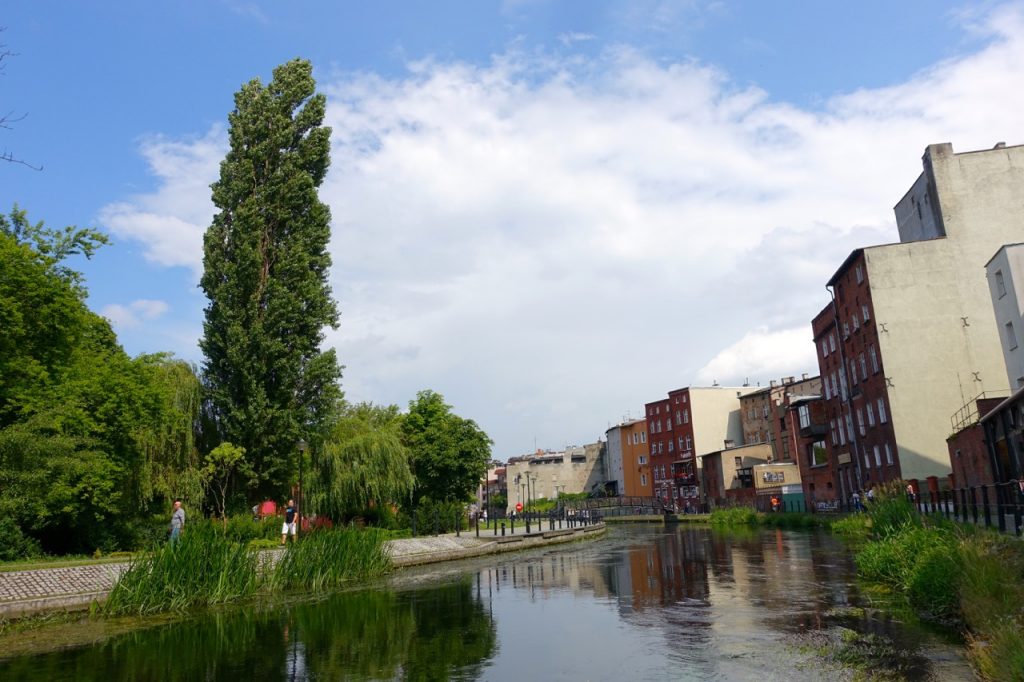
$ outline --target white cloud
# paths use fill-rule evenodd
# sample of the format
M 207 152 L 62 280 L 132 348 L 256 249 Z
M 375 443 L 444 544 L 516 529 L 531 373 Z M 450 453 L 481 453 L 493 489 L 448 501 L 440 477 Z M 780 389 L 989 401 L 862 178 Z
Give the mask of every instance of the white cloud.
M 987 15 L 988 45 L 976 52 L 941 63 L 893 87 L 845 93 L 815 111 L 776 101 L 756 87 L 739 87 L 717 68 L 693 62 L 663 64 L 621 46 L 592 61 L 507 52 L 486 65 L 430 61 L 412 63 L 404 79 L 353 73 L 321 84 L 329 99 L 328 122 L 334 129 L 331 171 L 321 193 L 334 214 L 332 287 L 343 311 L 342 327 L 327 337 L 347 367 L 345 385 L 350 398 L 403 403 L 418 389 L 433 387 L 493 435 L 500 458 L 542 446 L 597 439 L 611 420 L 681 385 L 775 378 L 815 371 L 809 321 L 828 301 L 823 284 L 852 248 L 897 239 L 890 208 L 921 172 L 920 158 L 926 144 L 951 141 L 957 151 L 985 148 L 1004 138 L 1011 145 L 1024 105 L 1024 22 L 1017 6 Z M 160 181 L 158 191 L 107 208 L 103 219 L 118 235 L 142 240 L 151 261 L 199 269 L 202 231 L 212 215 L 207 185 L 215 178 L 225 136 L 217 129 L 198 141 L 152 141 L 143 148 Z
M 751 381 L 752 377 L 773 377 L 798 376 L 816 366 L 815 348 L 805 325 L 790 329 L 770 331 L 762 327 L 747 332 L 740 340 L 721 351 L 696 373 L 696 385 L 710 385 L 715 382 L 724 385 L 740 385 Z
M 100 311 L 100 315 L 109 320 L 118 331 L 136 328 L 143 322 L 149 322 L 154 321 L 163 316 L 169 308 L 167 303 L 160 300 L 138 299 L 127 305 L 111 304 L 104 306 Z
M 156 192 L 130 197 L 125 201 L 107 205 L 100 212 L 100 221 L 116 236 L 140 242 L 145 246 L 144 256 L 147 260 L 165 266 L 182 266 L 190 268 L 198 276 L 202 266 L 202 236 L 214 213 L 209 185 L 215 180 L 227 146 L 226 135 L 221 126 L 216 126 L 203 137 L 178 141 L 158 136 L 143 141 L 141 150 L 159 184 Z
M 590 33 L 576 32 L 567 32 L 559 35 L 558 39 L 564 46 L 569 46 L 575 43 L 595 40 L 596 36 Z

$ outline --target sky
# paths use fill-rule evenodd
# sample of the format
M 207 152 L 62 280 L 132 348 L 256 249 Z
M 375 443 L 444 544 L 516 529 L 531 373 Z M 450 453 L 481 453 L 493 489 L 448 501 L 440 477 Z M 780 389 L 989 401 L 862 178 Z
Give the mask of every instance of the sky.
M 160 3 L 9 0 L 0 11 L 0 41 L 11 54 L 0 63 L 0 109 L 13 123 L 0 131 L 0 149 L 38 168 L 0 162 L 0 211 L 17 204 L 52 227 L 71 224 L 101 228 L 113 241 L 92 259 L 71 262 L 86 275 L 90 307 L 108 318 L 129 354 L 169 351 L 198 365 L 205 298 L 197 285 L 202 268 L 202 234 L 214 215 L 209 190 L 227 147 L 226 122 L 238 87 L 296 56 L 311 59 L 332 130 L 332 166 L 319 194 L 332 210 L 331 286 L 342 313 L 340 327 L 325 334 L 346 367 L 342 385 L 349 400 L 406 405 L 420 389 L 433 389 L 493 437 L 495 458 L 597 441 L 615 423 L 642 415 L 643 405 L 683 386 L 752 384 L 817 371 L 810 321 L 829 300 L 824 284 L 854 247 L 898 241 L 892 207 L 918 177 L 926 145 L 951 141 L 956 152 L 1024 142 L 1024 3 L 927 0 L 801 3 L 716 0 L 535 0 L 342 3 L 200 0 Z

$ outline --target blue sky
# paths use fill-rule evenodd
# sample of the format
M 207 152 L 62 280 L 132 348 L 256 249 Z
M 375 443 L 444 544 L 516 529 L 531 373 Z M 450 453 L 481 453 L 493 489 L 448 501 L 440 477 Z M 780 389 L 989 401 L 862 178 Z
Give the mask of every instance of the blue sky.
M 13 52 L 0 79 L 0 109 L 27 116 L 0 134 L 0 147 L 44 169 L 0 163 L 0 206 L 17 203 L 51 225 L 94 225 L 109 231 L 115 244 L 84 264 L 93 308 L 111 318 L 128 353 L 169 350 L 196 362 L 204 301 L 197 287 L 201 233 L 212 213 L 207 190 L 224 150 L 224 124 L 238 86 L 296 55 L 313 61 L 334 129 L 332 171 L 321 193 L 334 215 L 332 284 L 343 311 L 342 328 L 327 335 L 348 367 L 344 384 L 350 398 L 404 404 L 419 388 L 434 388 L 493 435 L 499 458 L 533 449 L 594 441 L 613 423 L 673 388 L 693 383 L 760 381 L 814 369 L 808 321 L 825 304 L 823 283 L 852 247 L 896 239 L 890 208 L 917 176 L 925 144 L 950 141 L 958 151 L 1019 142 L 1024 13 L 1020 3 L 882 2 L 766 3 L 692 0 L 318 3 L 294 2 L 73 3 L 13 0 L 0 15 L 1 41 Z

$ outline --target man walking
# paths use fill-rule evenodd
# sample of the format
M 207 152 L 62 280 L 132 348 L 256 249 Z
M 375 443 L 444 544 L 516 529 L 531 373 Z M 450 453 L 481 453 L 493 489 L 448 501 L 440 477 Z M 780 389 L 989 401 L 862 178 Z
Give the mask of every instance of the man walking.
M 296 512 L 294 500 L 289 499 L 285 512 L 285 517 L 282 529 L 282 537 L 281 544 L 285 545 L 288 534 L 290 534 L 293 542 L 296 540 Z
M 170 542 L 175 543 L 182 533 L 185 523 L 185 513 L 182 507 L 182 503 L 180 499 L 175 499 L 173 505 L 173 511 L 170 526 Z

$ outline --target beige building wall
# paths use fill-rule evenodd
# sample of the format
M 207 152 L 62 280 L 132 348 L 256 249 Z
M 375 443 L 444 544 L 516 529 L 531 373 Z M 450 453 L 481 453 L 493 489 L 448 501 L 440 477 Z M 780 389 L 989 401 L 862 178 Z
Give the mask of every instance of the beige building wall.
M 743 429 L 740 410 L 740 396 L 757 391 L 758 387 L 689 387 L 691 422 L 693 426 L 693 448 L 699 467 L 701 455 L 721 450 L 725 447 L 725 441 L 729 440 L 735 445 L 743 445 Z
M 997 331 L 1000 338 L 1009 385 L 1013 391 L 1024 387 L 1024 346 L 1021 342 L 1024 334 L 1024 244 L 1011 244 L 1002 247 L 986 266 L 986 271 Z
M 946 235 L 942 238 L 865 248 L 864 253 L 894 429 L 904 479 L 948 474 L 949 466 L 946 438 L 950 432 L 950 416 L 980 392 L 1005 390 L 1009 387 L 987 281 L 984 275 L 984 265 L 1002 244 L 1019 240 L 1024 226 L 1024 146 L 954 154 L 950 144 L 928 146 L 924 163 L 934 174 L 934 186 L 919 179 L 895 209 L 902 239 Z
M 532 481 L 530 496 L 537 499 L 554 499 L 558 494 L 590 492 L 604 484 L 604 467 L 605 443 L 599 442 L 582 446 L 574 446 L 562 452 L 543 451 L 530 455 L 512 458 L 506 468 L 509 507 L 513 507 L 518 500 L 526 505 L 526 491 L 521 485 L 528 481 Z

